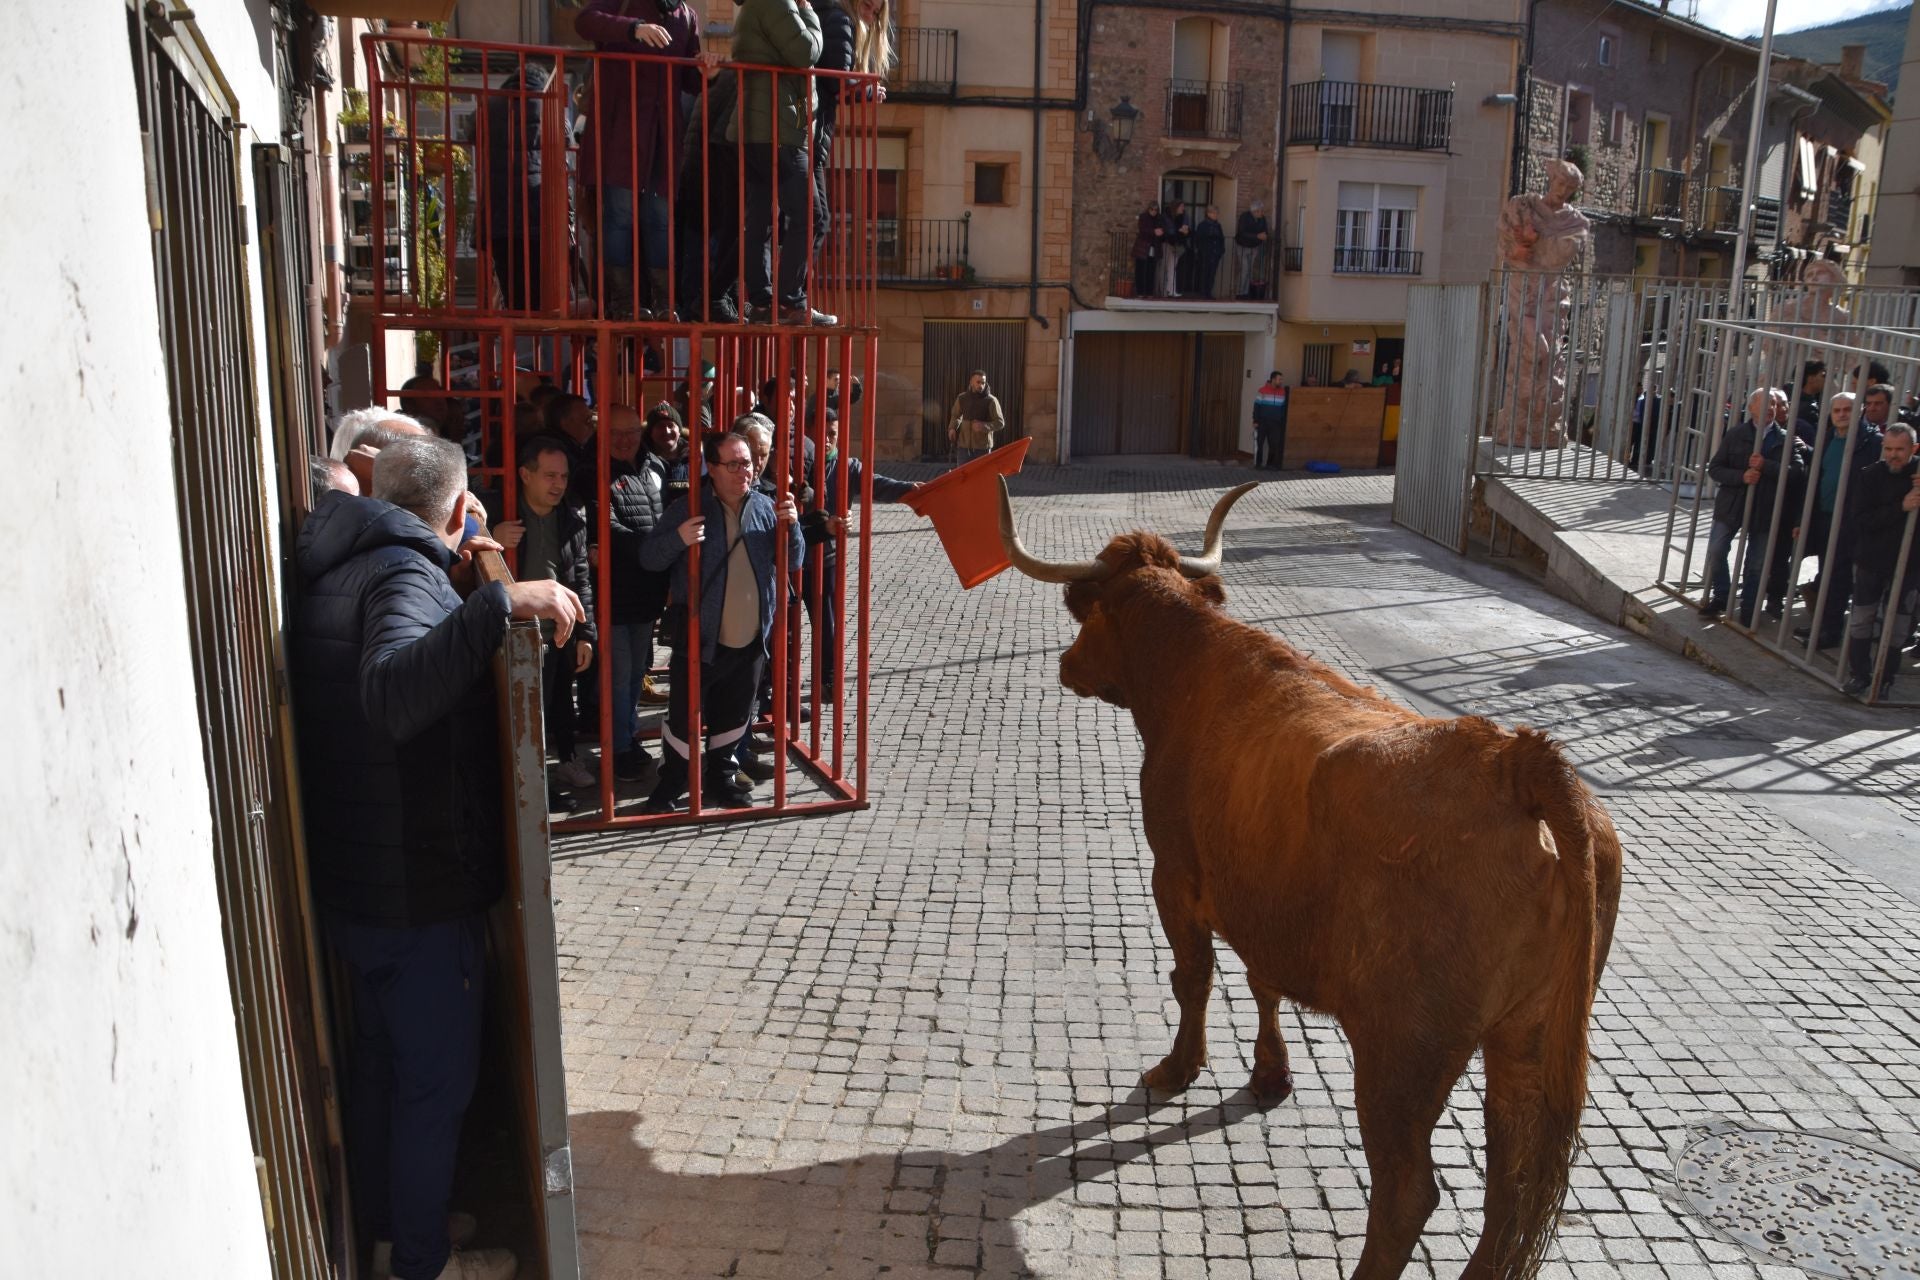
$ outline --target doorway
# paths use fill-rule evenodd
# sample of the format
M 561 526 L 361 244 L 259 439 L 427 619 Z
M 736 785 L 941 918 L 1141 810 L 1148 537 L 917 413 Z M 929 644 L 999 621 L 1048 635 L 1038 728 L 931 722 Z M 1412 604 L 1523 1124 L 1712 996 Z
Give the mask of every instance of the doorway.
M 1095 332 L 1074 337 L 1072 424 L 1073 453 L 1078 456 L 1162 454 L 1184 454 L 1197 457 L 1231 457 L 1237 450 L 1246 335 L 1241 333 Z
M 1023 408 L 1027 323 L 1023 320 L 943 321 L 927 320 L 923 330 L 923 458 L 944 460 L 952 453 L 946 430 L 947 417 L 958 394 L 964 389 L 972 370 L 985 370 L 990 388 L 1000 402 L 1008 429 L 998 441 L 1001 445 L 1024 435 Z

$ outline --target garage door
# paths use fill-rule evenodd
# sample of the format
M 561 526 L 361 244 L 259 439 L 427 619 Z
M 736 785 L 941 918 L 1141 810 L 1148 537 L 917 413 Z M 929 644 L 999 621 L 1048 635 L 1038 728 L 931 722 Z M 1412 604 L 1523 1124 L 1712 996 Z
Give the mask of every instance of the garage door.
M 1215 334 L 1127 332 L 1081 334 L 1074 338 L 1072 451 L 1075 456 L 1185 453 L 1200 457 L 1230 457 L 1237 448 L 1244 338 L 1240 333 Z

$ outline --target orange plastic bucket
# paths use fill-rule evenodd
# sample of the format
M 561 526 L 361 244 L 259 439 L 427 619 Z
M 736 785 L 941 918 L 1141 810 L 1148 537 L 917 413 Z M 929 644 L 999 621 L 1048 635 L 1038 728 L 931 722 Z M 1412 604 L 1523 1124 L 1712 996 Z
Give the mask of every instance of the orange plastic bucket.
M 1017 473 L 1021 469 L 1030 441 L 1022 437 L 919 486 L 902 500 L 917 514 L 931 519 L 944 549 L 964 589 L 971 589 L 1011 566 L 999 534 L 998 477 Z

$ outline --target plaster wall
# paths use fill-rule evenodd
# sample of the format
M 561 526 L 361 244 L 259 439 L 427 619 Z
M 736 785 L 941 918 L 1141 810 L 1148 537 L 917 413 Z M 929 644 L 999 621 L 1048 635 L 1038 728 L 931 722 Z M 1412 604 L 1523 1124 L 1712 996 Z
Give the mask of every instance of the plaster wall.
M 140 1275 L 177 1265 L 205 1275 L 267 1275 L 270 1265 L 242 1093 L 211 856 L 208 796 L 197 726 L 139 130 L 122 5 L 0 6 L 0 221 L 22 233 L 0 240 L 0 269 L 12 305 L 1 311 L 0 440 L 13 458 L 42 456 L 55 429 L 60 455 L 0 509 L 0 538 L 31 553 L 14 557 L 19 607 L 8 610 L 9 680 L 0 683 L 0 715 L 9 726 L 0 795 L 10 825 L 0 847 L 0 1000 L 0 1073 L 11 1099 L 0 1121 L 0 1229 L 10 1270 L 23 1275 L 69 1275 L 83 1253 L 89 1275 Z M 246 8 L 206 6 L 200 22 L 246 121 L 277 128 L 268 54 Z M 86 109 L 73 110 L 75 85 L 85 85 Z

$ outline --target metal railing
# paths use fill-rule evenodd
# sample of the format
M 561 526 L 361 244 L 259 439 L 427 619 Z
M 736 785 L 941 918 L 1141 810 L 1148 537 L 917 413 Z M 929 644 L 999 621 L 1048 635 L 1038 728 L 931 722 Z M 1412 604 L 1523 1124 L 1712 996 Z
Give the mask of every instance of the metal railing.
M 1242 135 L 1243 86 L 1236 82 L 1210 82 L 1175 78 L 1166 81 L 1166 132 L 1168 137 L 1237 140 Z
M 1302 246 L 1293 245 L 1284 247 L 1283 254 L 1284 270 L 1289 273 L 1300 273 L 1303 269 L 1304 250 Z
M 1736 235 L 1739 229 L 1741 202 L 1744 190 L 1738 186 L 1719 185 L 1701 188 L 1704 206 L 1697 216 L 1696 226 L 1715 234 Z
M 1822 220 L 1825 225 L 1843 233 L 1849 230 L 1851 226 L 1854 197 L 1852 192 L 1833 188 L 1827 194 L 1825 214 Z
M 877 280 L 881 283 L 940 283 L 957 285 L 972 281 L 974 272 L 970 260 L 970 212 L 954 219 L 875 219 L 872 225 L 873 249 Z
M 367 147 L 368 228 L 373 309 L 383 315 L 419 317 L 421 329 L 452 319 L 529 318 L 730 325 L 746 320 L 873 327 L 875 177 L 878 165 L 876 78 L 852 73 L 726 63 L 709 79 L 695 58 L 517 45 L 391 33 L 367 41 L 370 102 L 383 117 L 384 143 Z M 779 150 L 816 131 L 826 102 L 835 104 L 834 149 L 823 183 L 834 218 L 820 229 L 810 194 L 795 208 L 781 207 L 781 196 L 811 192 L 822 149 L 804 146 L 805 185 L 767 182 Z M 617 194 L 630 189 L 635 169 L 658 172 L 669 212 L 658 244 Z M 745 130 L 745 141 L 730 141 L 729 111 Z M 674 111 L 654 111 L 652 102 L 675 103 Z M 664 257 L 666 271 L 645 269 Z
M 1288 99 L 1287 143 L 1322 147 L 1350 147 L 1443 152 L 1449 148 L 1453 90 L 1322 80 L 1294 85 Z
M 1682 221 L 1685 209 L 1686 174 L 1682 171 L 1660 168 L 1650 168 L 1640 171 L 1638 198 L 1636 211 L 1640 217 L 1660 221 Z
M 900 26 L 897 30 L 896 65 L 887 79 L 889 96 L 899 99 L 952 99 L 957 93 L 957 63 L 958 31 L 954 29 Z
M 1422 252 L 1402 249 L 1354 248 L 1335 245 L 1333 252 L 1333 272 L 1339 274 L 1405 275 L 1414 277 L 1422 273 Z

